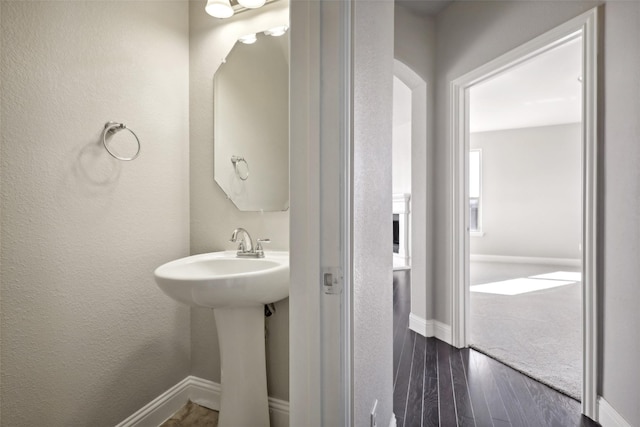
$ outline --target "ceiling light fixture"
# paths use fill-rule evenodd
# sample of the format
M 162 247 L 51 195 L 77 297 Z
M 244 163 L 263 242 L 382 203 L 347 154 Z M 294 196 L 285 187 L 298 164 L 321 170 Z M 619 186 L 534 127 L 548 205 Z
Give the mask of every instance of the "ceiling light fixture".
M 285 25 L 281 26 L 275 27 L 265 31 L 264 32 L 265 35 L 274 36 L 281 36 L 285 34 L 288 29 L 288 26 Z
M 253 9 L 261 7 L 265 4 L 266 0 L 238 0 L 238 3 L 242 6 L 246 8 Z
M 248 34 L 243 36 L 238 39 L 241 43 L 248 44 L 252 44 L 256 42 L 257 38 L 255 33 L 251 34 Z
M 234 15 L 234 11 L 229 0 L 208 0 L 204 10 L 210 15 L 220 19 L 228 18 Z

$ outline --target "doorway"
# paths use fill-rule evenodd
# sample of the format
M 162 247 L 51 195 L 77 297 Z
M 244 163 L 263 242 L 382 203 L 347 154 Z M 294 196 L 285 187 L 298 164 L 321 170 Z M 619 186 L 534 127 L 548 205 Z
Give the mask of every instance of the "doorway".
M 392 143 L 392 214 L 393 236 L 393 271 L 406 270 L 411 269 L 410 232 L 411 173 L 412 119 L 412 89 L 398 77 L 393 76 L 393 120 Z
M 409 146 L 405 148 L 406 168 L 410 176 L 404 176 L 405 185 L 393 192 L 392 203 L 393 213 L 397 213 L 399 220 L 404 220 L 404 227 L 399 225 L 398 230 L 404 241 L 400 246 L 404 246 L 403 254 L 394 254 L 394 267 L 406 270 L 410 280 L 410 301 L 409 328 L 425 336 L 433 334 L 433 327 L 428 320 L 432 315 L 428 309 L 428 295 L 433 287 L 428 273 L 431 268 L 430 255 L 432 251 L 432 243 L 424 236 L 429 236 L 429 225 L 431 220 L 427 207 L 431 185 L 426 177 L 432 172 L 428 154 L 427 135 L 428 122 L 431 120 L 427 110 L 427 85 L 425 80 L 407 65 L 395 58 L 393 69 L 394 78 L 406 88 L 404 112 L 405 119 L 397 123 L 405 127 L 399 134 L 410 141 Z M 426 189 L 426 191 L 410 191 L 413 189 Z M 410 105 L 406 105 L 406 101 L 410 101 Z
M 582 372 L 581 317 L 581 137 L 582 101 L 581 97 L 582 37 L 578 36 L 470 88 L 469 214 L 470 256 L 467 260 L 470 278 L 470 346 L 576 399 L 581 401 Z
M 452 344 L 458 347 L 467 347 L 470 343 L 470 271 L 469 266 L 471 239 L 468 232 L 471 218 L 470 208 L 469 167 L 470 133 L 469 113 L 470 92 L 473 87 L 491 80 L 506 70 L 513 69 L 534 58 L 581 37 L 582 59 L 582 74 L 581 93 L 583 101 L 581 130 L 581 231 L 580 235 L 582 274 L 581 341 L 584 365 L 582 376 L 582 413 L 592 418 L 596 416 L 597 323 L 596 318 L 596 245 L 597 185 L 596 102 L 597 10 L 594 9 L 505 54 L 493 61 L 453 81 L 451 87 L 452 116 L 451 149 L 452 186 L 451 190 L 452 216 L 451 229 L 453 262 L 450 274 L 452 297 Z

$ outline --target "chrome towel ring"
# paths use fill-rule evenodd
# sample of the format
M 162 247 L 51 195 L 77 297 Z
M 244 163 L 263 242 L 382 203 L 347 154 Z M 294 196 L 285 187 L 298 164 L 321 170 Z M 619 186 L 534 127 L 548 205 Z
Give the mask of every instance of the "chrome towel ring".
M 234 166 L 235 172 L 239 179 L 245 181 L 248 179 L 249 175 L 249 167 L 247 161 L 242 157 L 233 155 L 231 158 L 231 161 Z M 244 163 L 246 171 L 242 174 L 239 168 L 240 163 Z
M 123 123 L 118 123 L 110 121 L 105 124 L 102 137 L 102 141 L 105 148 L 110 155 L 115 158 L 122 161 L 130 161 L 135 159 L 139 156 L 141 148 L 140 140 L 138 138 L 136 134 Z M 107 136 L 112 136 L 121 131 L 122 130 L 126 130 L 130 132 L 134 137 L 136 141 L 137 145 L 137 149 L 134 155 L 127 157 L 120 156 L 111 151 L 108 145 L 106 140 Z

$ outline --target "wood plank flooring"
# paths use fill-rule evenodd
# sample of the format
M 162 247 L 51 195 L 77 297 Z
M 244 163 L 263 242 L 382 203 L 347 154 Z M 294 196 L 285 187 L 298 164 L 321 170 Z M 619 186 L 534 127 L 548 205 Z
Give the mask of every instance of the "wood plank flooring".
M 398 427 L 423 427 L 440 426 L 444 427 L 467 426 L 483 427 L 488 426 L 538 427 L 555 426 L 562 427 L 585 426 L 598 426 L 598 424 L 580 414 L 580 403 L 472 349 L 457 349 L 434 338 L 426 338 L 409 330 L 410 296 L 409 272 L 394 272 L 393 294 L 394 304 L 394 408 Z

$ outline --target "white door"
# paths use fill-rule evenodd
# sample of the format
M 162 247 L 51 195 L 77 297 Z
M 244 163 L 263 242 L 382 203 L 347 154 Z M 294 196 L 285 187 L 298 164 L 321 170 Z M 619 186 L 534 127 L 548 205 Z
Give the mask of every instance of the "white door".
M 350 264 L 349 219 L 350 198 L 348 169 L 351 161 L 348 149 L 350 138 L 348 74 L 349 58 L 345 51 L 348 47 L 350 2 L 315 2 L 293 0 L 291 4 L 291 133 L 290 190 L 291 194 L 290 241 L 291 284 L 290 289 L 290 426 L 349 426 L 351 403 L 350 325 L 348 321 Z

